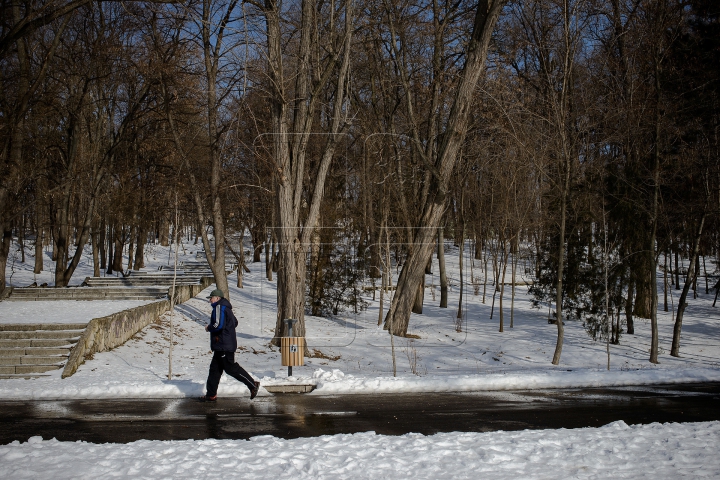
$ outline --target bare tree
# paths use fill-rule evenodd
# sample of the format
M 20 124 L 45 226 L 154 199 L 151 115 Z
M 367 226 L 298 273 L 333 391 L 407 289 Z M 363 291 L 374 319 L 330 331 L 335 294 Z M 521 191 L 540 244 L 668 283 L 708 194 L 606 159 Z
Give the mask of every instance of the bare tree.
M 421 208 L 422 213 L 417 232 L 413 240 L 412 254 L 404 264 L 398 280 L 397 290 L 385 321 L 386 326 L 392 326 L 393 335 L 406 335 L 410 318 L 411 308 L 434 245 L 434 238 L 444 212 L 448 187 L 468 124 L 468 118 L 474 90 L 482 73 L 488 53 L 492 32 L 505 2 L 504 0 L 482 0 L 477 6 L 471 34 L 468 43 L 466 56 L 460 79 L 438 148 L 435 152 L 425 152 L 423 159 L 432 176 L 426 184 L 427 194 Z M 422 144 L 419 131 L 413 131 L 413 140 L 417 145 Z
M 279 338 L 286 335 L 287 325 L 285 319 L 299 320 L 293 329 L 294 335 L 305 336 L 304 308 L 305 304 L 306 256 L 314 230 L 317 226 L 325 188 L 325 182 L 337 149 L 348 126 L 347 119 L 349 114 L 347 100 L 354 13 L 352 1 L 319 5 L 311 0 L 302 0 L 295 32 L 298 41 L 290 48 L 284 49 L 286 17 L 289 13 L 275 0 L 267 0 L 263 3 L 251 1 L 262 13 L 265 19 L 268 100 L 270 104 L 270 131 L 267 138 L 271 144 L 271 155 L 276 177 L 276 203 L 277 221 L 275 229 L 279 249 L 278 256 L 277 319 L 273 343 L 279 344 Z M 322 130 L 324 141 L 314 171 L 310 175 L 309 142 L 318 129 Z M 329 106 L 323 111 L 324 101 Z

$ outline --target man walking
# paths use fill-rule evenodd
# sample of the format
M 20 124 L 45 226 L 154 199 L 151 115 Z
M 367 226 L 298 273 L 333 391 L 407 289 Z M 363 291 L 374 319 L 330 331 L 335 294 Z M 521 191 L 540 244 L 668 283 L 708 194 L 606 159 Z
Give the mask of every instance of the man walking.
M 237 346 L 236 329 L 238 322 L 232 311 L 232 307 L 229 301 L 225 299 L 222 290 L 214 289 L 208 297 L 213 308 L 210 320 L 210 324 L 205 327 L 206 331 L 210 332 L 210 341 L 213 357 L 210 365 L 206 388 L 206 396 L 200 397 L 201 401 L 211 402 L 216 401 L 219 382 L 224 372 L 246 385 L 250 391 L 250 398 L 254 399 L 258 392 L 260 383 L 256 381 L 233 359 Z

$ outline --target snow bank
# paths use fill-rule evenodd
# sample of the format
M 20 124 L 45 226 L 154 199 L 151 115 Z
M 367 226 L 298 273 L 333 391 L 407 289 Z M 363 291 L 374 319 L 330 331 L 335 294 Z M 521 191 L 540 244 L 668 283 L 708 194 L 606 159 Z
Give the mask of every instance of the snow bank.
M 144 440 L 128 444 L 94 444 L 83 442 L 61 442 L 33 437 L 26 443 L 15 442 L 0 447 L 0 470 L 6 479 L 45 478 L 49 475 L 57 479 L 112 477 L 155 478 L 321 478 L 344 479 L 411 478 L 415 479 L 462 478 L 524 479 L 543 478 L 645 478 L 652 479 L 691 476 L 695 478 L 717 478 L 720 474 L 720 457 L 716 453 L 720 438 L 720 422 L 673 424 L 628 425 L 619 421 L 600 428 L 594 428 L 478 433 L 444 433 L 428 436 L 412 433 L 396 437 L 379 435 L 373 432 L 284 440 L 269 436 L 255 437 L 249 440 L 151 441 Z
M 427 377 L 411 376 L 366 378 L 347 375 L 336 369 L 330 372 L 318 368 L 310 381 L 317 383 L 315 394 L 361 394 L 411 392 L 447 392 L 514 390 L 560 388 L 602 387 L 655 384 L 693 383 L 720 381 L 720 370 L 712 369 L 680 369 L 676 370 L 648 369 L 632 371 L 604 371 L 581 369 L 569 371 L 558 367 L 557 371 L 497 373 L 466 375 L 452 375 L 441 377 Z M 264 379 L 265 383 L 273 383 L 273 379 Z

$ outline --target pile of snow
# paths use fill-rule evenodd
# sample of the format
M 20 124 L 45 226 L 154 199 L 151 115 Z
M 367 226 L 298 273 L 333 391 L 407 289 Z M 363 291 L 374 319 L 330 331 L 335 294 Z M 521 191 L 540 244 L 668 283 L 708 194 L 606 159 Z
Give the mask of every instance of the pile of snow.
M 413 433 L 395 437 L 378 435 L 373 432 L 285 440 L 269 436 L 255 437 L 249 440 L 153 441 L 144 440 L 126 444 L 94 444 L 83 442 L 62 442 L 33 437 L 26 443 L 15 442 L 0 447 L 0 463 L 5 477 L 14 479 L 51 477 L 56 479 L 120 477 L 161 478 L 222 478 L 235 477 L 247 479 L 288 478 L 406 478 L 425 479 L 448 478 L 491 478 L 495 480 L 525 478 L 674 478 L 688 476 L 695 478 L 717 478 L 720 474 L 720 457 L 716 453 L 720 438 L 720 422 L 673 424 L 628 425 L 619 421 L 600 428 L 595 428 L 479 433 L 442 433 L 430 436 Z

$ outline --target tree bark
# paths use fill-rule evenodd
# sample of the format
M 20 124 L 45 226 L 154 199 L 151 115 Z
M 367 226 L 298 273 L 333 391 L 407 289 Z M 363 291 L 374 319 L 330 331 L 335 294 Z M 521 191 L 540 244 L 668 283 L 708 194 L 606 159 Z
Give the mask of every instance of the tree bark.
M 693 244 L 688 271 L 688 275 L 679 300 L 673 332 L 673 338 L 670 356 L 679 357 L 680 338 L 684 313 L 687 304 L 686 302 L 691 284 L 696 281 L 699 271 L 696 265 L 696 260 L 698 259 L 700 242 L 702 235 L 705 221 L 707 213 L 704 211 L 700 220 Z
M 651 326 L 651 339 L 650 356 L 649 361 L 655 364 L 659 363 L 658 358 L 658 353 L 659 343 L 658 338 L 657 309 L 658 299 L 656 273 L 657 269 L 656 258 L 656 245 L 657 227 L 659 219 L 660 164 L 660 138 L 661 108 L 660 104 L 661 100 L 660 79 L 660 51 L 655 51 L 655 86 L 656 94 L 655 117 L 654 145 L 653 158 L 653 178 L 654 182 L 651 225 L 652 223 L 652 232 L 648 246 L 648 258 L 649 274 L 651 286 L 651 310 L 650 314 Z
M 418 314 L 422 314 L 423 312 L 424 293 L 426 284 L 425 283 L 425 274 L 424 271 L 421 280 L 416 293 L 415 300 L 413 305 L 412 312 Z
M 134 269 L 139 270 L 145 267 L 144 258 L 144 249 L 146 241 L 147 235 L 147 230 L 142 224 L 138 226 L 138 231 L 136 243 L 136 250 L 134 262 Z
M 106 274 L 110 275 L 113 273 L 114 257 L 114 253 L 113 245 L 115 232 L 114 231 L 114 225 L 110 224 L 108 227 L 109 229 L 106 241 L 108 255 L 107 262 L 107 267 Z
M 433 240 L 444 213 L 448 184 L 458 157 L 459 151 L 467 129 L 468 117 L 476 85 L 484 68 L 492 32 L 506 0 L 481 0 L 478 5 L 468 46 L 467 55 L 453 103 L 432 168 L 433 174 L 428 187 L 428 192 L 416 234 L 414 238 L 413 254 L 404 263 L 397 284 L 395 295 L 385 320 L 386 329 L 391 324 L 393 335 L 406 336 L 409 323 L 412 303 L 429 257 L 432 253 Z
M 280 337 L 288 335 L 285 319 L 297 319 L 293 332 L 295 336 L 305 336 L 304 307 L 307 244 L 318 223 L 320 207 L 324 194 L 325 181 L 338 144 L 347 127 L 343 110 L 347 92 L 346 86 L 349 76 L 353 16 L 352 2 L 345 2 L 344 31 L 338 38 L 338 45 L 333 42 L 321 46 L 313 32 L 317 21 L 314 2 L 303 0 L 300 7 L 299 53 L 293 74 L 295 79 L 294 100 L 289 99 L 285 90 L 285 74 L 283 64 L 283 30 L 281 17 L 284 12 L 277 0 L 264 0 L 263 9 L 266 25 L 268 74 L 271 86 L 270 99 L 270 115 L 272 150 L 277 174 L 275 199 L 278 224 L 278 279 L 277 288 L 278 310 L 273 344 L 279 345 Z M 335 78 L 332 112 L 329 116 L 327 140 L 314 173 L 312 195 L 307 204 L 307 208 L 303 208 L 303 192 L 307 192 L 307 147 L 324 88 L 329 85 L 334 72 Z M 320 48 L 329 53 L 329 61 L 322 72 L 315 74 L 310 73 L 310 64 L 314 55 L 322 55 Z
M 114 238 L 113 271 L 123 273 L 124 271 L 123 261 L 124 239 L 124 226 L 118 224 L 114 230 Z
M 438 228 L 437 254 L 439 263 L 440 286 L 441 292 L 440 308 L 448 308 L 448 283 L 446 271 L 446 267 L 444 249 L 444 231 L 443 227 Z
M 36 235 L 35 243 L 34 247 L 35 253 L 34 270 L 33 270 L 36 275 L 42 272 L 44 267 L 43 256 L 44 229 L 41 222 L 39 213 L 37 216 Z
M 499 332 L 504 332 L 504 316 L 503 303 L 505 280 L 506 276 L 506 272 L 508 261 L 508 242 L 503 239 L 503 253 L 502 270 L 502 274 L 501 279 L 499 283 L 500 290 L 499 305 L 499 317 L 500 321 L 499 328 Z
M 463 318 L 463 306 L 464 284 L 464 269 L 463 265 L 464 249 L 465 240 L 464 238 L 465 234 L 464 221 L 463 226 L 460 230 L 460 238 L 458 251 L 459 259 L 459 288 L 459 293 L 458 308 L 456 318 L 461 319 Z
M 161 246 L 167 247 L 170 243 L 169 239 L 170 235 L 170 223 L 165 214 L 163 213 L 160 221 L 159 230 L 159 242 Z
M 106 262 L 107 261 L 106 254 L 107 250 L 106 245 L 106 231 L 107 227 L 104 219 L 103 219 L 100 225 L 99 239 L 100 257 L 100 268 L 101 270 L 105 269 L 107 265 Z
M 628 281 L 628 288 L 627 297 L 625 305 L 625 309 L 627 329 L 627 334 L 634 334 L 633 304 L 634 288 L 635 283 L 631 274 Z
M 677 247 L 676 245 L 675 254 L 675 286 L 676 290 L 680 290 L 679 279 L 680 266 L 679 259 L 679 241 Z
M 510 328 L 514 328 L 514 305 L 516 285 L 516 275 L 518 258 L 519 250 L 519 241 L 520 233 L 518 231 L 513 243 L 512 260 L 512 283 L 511 300 L 510 323 Z
M 97 226 L 94 226 L 91 235 L 92 246 L 93 268 L 93 277 L 100 277 L 100 267 L 99 252 L 100 248 L 98 242 L 99 244 L 99 234 Z

